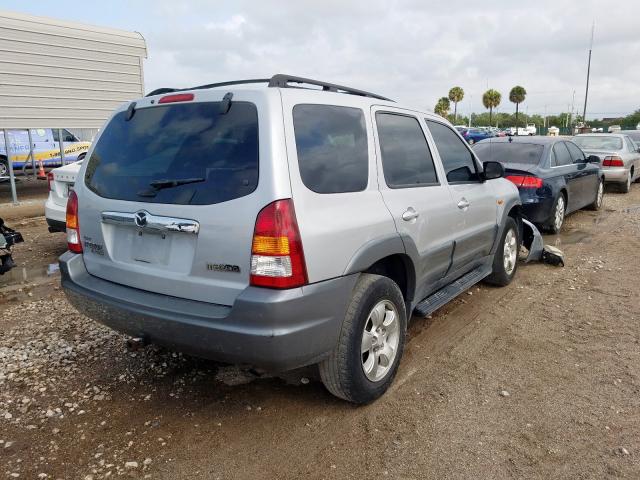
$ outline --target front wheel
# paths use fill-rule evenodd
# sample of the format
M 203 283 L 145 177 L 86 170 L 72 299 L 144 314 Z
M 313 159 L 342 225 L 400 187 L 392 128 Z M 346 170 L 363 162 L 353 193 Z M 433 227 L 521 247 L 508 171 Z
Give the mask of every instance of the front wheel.
M 378 398 L 388 389 L 394 378 L 404 349 L 407 322 L 404 300 L 397 284 L 387 277 L 369 274 L 362 274 L 355 287 L 343 323 L 337 346 L 327 359 L 319 364 L 320 376 L 326 388 L 334 395 L 345 400 L 359 404 L 368 403 Z
M 8 160 L 4 158 L 0 158 L 0 177 L 4 177 L 9 176 L 9 169 Z
M 494 256 L 492 272 L 485 280 L 488 283 L 499 286 L 507 286 L 513 279 L 517 269 L 517 263 L 518 255 L 521 243 L 518 226 L 515 220 L 511 217 L 507 217 L 499 245 Z
M 468 139 L 467 141 L 469 145 L 472 145 L 476 142 L 472 139 Z

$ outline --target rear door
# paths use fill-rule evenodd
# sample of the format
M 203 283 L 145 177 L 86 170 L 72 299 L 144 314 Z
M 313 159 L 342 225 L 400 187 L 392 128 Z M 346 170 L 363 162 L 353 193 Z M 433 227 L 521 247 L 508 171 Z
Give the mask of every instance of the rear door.
M 580 203 L 575 208 L 581 208 L 592 203 L 594 201 L 599 182 L 599 175 L 598 177 L 599 168 L 595 165 L 586 162 L 586 157 L 579 147 L 572 142 L 567 141 L 565 144 L 568 149 L 572 159 L 575 170 L 575 190 L 576 201 Z
M 80 234 L 84 247 L 84 260 L 89 273 L 110 281 L 157 293 L 224 305 L 232 305 L 237 295 L 249 285 L 251 245 L 257 212 L 276 199 L 290 197 L 290 190 L 281 117 L 281 102 L 277 91 L 235 91 L 228 111 L 220 105 L 225 91 L 205 90 L 194 92 L 194 99 L 162 104 L 156 96 L 138 100 L 132 116 L 123 111 L 116 113 L 101 133 L 83 166 L 75 188 L 78 192 Z M 185 181 L 180 185 L 171 185 L 172 180 Z
M 474 155 L 465 142 L 446 124 L 430 119 L 425 119 L 437 150 L 437 154 L 443 166 L 453 201 L 457 210 L 450 220 L 455 227 L 456 240 L 451 271 L 473 267 L 478 260 L 490 254 L 497 232 L 497 208 L 496 197 L 490 182 L 483 182 L 480 175 L 480 166 Z
M 379 175 L 379 188 L 385 203 L 392 215 L 399 233 L 413 242 L 420 260 L 416 267 L 417 285 L 416 297 L 420 299 L 429 294 L 435 282 L 443 278 L 450 268 L 453 248 L 454 235 L 451 218 L 456 214 L 441 168 L 437 163 L 426 139 L 423 120 L 414 113 L 387 107 L 372 107 L 372 115 L 375 125 Z
M 559 141 L 552 146 L 551 165 L 554 177 L 562 177 L 566 185 L 568 196 L 566 208 L 567 212 L 573 211 L 581 207 L 581 190 L 578 178 L 578 171 L 571 155 L 564 141 Z

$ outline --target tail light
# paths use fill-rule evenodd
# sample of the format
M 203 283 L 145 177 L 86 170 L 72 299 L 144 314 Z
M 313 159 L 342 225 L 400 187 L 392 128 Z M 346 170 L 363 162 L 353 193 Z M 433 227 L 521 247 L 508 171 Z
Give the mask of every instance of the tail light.
M 543 185 L 543 179 L 534 176 L 520 175 L 510 175 L 505 177 L 519 188 L 541 188 Z
M 83 251 L 80 239 L 80 235 L 78 215 L 78 199 L 75 191 L 72 190 L 69 195 L 67 202 L 66 219 L 66 227 L 68 247 L 70 251 L 77 253 L 82 253 Z
M 190 101 L 194 100 L 194 94 L 175 94 L 166 96 L 160 98 L 158 102 L 159 104 L 172 103 Z
M 54 180 L 54 176 L 52 172 L 50 172 L 48 173 L 47 174 L 48 191 L 52 191 L 52 183 Z
M 624 167 L 624 163 L 620 156 L 606 156 L 603 160 L 603 167 Z
M 257 217 L 252 244 L 251 269 L 250 284 L 254 286 L 281 289 L 292 288 L 302 286 L 308 282 L 303 250 L 292 199 L 274 201 L 260 211 Z

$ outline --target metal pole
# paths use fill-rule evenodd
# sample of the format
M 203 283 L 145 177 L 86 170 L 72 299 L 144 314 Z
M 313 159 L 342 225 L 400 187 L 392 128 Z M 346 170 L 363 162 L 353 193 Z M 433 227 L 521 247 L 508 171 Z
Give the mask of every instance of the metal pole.
M 590 71 L 590 67 L 592 51 L 594 34 L 595 24 L 595 20 L 592 25 L 591 40 L 588 58 L 588 65 L 586 85 L 585 94 L 585 98 L 583 112 L 583 122 L 586 127 L 586 113 L 588 94 L 589 85 Z
M 37 176 L 36 168 L 36 164 L 33 146 L 33 142 L 32 138 L 31 129 L 27 129 L 29 142 L 30 152 L 32 167 L 32 171 L 34 178 L 34 180 Z
M 64 145 L 62 133 L 62 129 L 58 129 L 59 139 L 59 145 L 61 157 L 61 162 L 64 167 L 65 164 Z
M 10 152 L 10 147 L 8 135 L 8 130 L 5 128 L 3 131 L 7 157 L 7 161 L 9 169 L 10 182 L 12 195 L 12 199 L 14 204 L 18 204 L 17 194 L 16 190 L 15 179 Z

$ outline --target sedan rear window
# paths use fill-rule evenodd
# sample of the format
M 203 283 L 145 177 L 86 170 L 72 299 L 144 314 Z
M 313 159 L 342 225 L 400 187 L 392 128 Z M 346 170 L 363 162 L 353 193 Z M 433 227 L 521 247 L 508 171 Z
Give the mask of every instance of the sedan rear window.
M 620 150 L 623 148 L 622 139 L 618 137 L 601 135 L 603 136 L 597 136 L 577 136 L 572 139 L 575 144 L 576 144 L 584 150 Z
M 491 161 L 495 161 L 503 163 L 507 163 L 533 165 L 539 165 L 544 148 L 542 145 L 525 143 L 515 143 L 481 142 L 476 144 L 472 147 L 477 156 L 482 162 Z
M 95 193 L 105 198 L 154 203 L 203 205 L 219 203 L 247 195 L 256 189 L 258 182 L 258 121 L 256 105 L 246 102 L 233 102 L 227 114 L 220 114 L 220 102 L 205 102 L 151 107 L 138 109 L 130 120 L 126 120 L 127 112 L 118 113 L 109 123 L 101 135 L 89 160 L 85 176 L 86 185 Z

